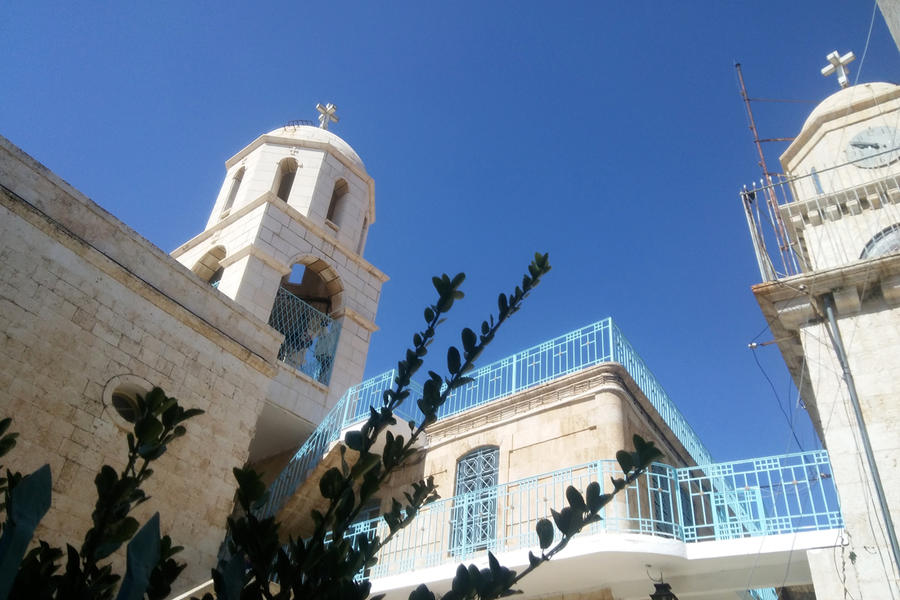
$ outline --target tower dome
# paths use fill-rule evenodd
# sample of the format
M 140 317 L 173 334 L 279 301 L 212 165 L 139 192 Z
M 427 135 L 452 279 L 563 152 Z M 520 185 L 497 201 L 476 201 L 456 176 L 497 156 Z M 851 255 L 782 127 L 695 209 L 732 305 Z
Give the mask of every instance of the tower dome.
M 340 137 L 326 129 L 310 125 L 297 125 L 289 124 L 264 134 L 261 138 L 268 138 L 268 141 L 276 143 L 280 141 L 305 147 L 314 147 L 331 150 L 333 154 L 343 157 L 349 164 L 365 173 L 365 166 L 362 160 L 352 147 Z
M 900 86 L 884 82 L 872 82 L 846 87 L 830 95 L 815 107 L 805 121 L 801 130 L 781 156 L 781 163 L 785 172 L 793 176 L 809 174 L 812 169 L 821 172 L 853 159 L 852 153 L 848 154 L 846 145 L 853 136 L 873 123 L 883 121 L 889 113 L 894 113 L 900 103 Z
M 814 128 L 828 120 L 871 107 L 881 102 L 900 96 L 900 86 L 884 82 L 873 82 L 856 85 L 841 89 L 828 97 L 815 107 L 806 120 L 801 131 Z

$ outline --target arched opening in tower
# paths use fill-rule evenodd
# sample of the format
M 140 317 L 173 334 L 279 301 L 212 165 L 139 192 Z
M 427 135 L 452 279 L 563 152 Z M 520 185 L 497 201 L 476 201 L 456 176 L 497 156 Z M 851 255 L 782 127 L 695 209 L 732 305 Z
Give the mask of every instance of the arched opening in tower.
M 220 245 L 212 248 L 193 266 L 192 271 L 209 284 L 214 287 L 218 287 L 225 269 L 221 266 L 221 261 L 226 257 L 226 249 Z
M 329 265 L 320 259 L 315 259 L 309 262 L 301 262 L 294 265 L 289 273 L 283 278 L 277 294 L 270 319 L 270 325 L 285 335 L 285 340 L 279 352 L 279 359 L 323 384 L 328 384 L 334 362 L 341 325 L 331 316 L 339 306 L 342 288 L 336 273 Z

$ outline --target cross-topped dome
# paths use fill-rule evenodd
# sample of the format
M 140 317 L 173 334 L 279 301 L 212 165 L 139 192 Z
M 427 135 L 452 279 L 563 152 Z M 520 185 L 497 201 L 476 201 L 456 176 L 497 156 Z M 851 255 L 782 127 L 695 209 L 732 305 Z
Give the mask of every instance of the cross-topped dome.
M 810 114 L 803 126 L 802 130 L 804 131 L 833 118 L 842 116 L 872 106 L 889 99 L 900 96 L 900 86 L 884 82 L 871 82 L 852 86 L 841 89 L 823 100 Z
M 297 141 L 306 146 L 317 147 L 329 147 L 348 160 L 351 166 L 361 169 L 364 174 L 366 172 L 365 165 L 359 156 L 351 146 L 341 138 L 328 130 L 318 127 L 306 125 L 288 125 L 269 132 L 262 137 L 267 138 L 284 138 L 289 142 Z M 272 139 L 266 141 L 278 141 Z

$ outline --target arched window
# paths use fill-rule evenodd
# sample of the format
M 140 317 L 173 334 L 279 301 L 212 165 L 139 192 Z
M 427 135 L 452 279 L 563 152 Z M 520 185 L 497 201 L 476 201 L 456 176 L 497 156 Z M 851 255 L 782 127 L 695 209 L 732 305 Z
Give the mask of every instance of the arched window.
M 460 459 L 457 465 L 455 494 L 456 500 L 453 508 L 451 552 L 455 554 L 466 554 L 491 546 L 496 537 L 497 493 L 499 462 L 499 448 L 495 446 L 487 446 L 471 451 Z
M 333 269 L 321 259 L 316 259 L 308 264 L 296 263 L 290 273 L 283 278 L 275 299 L 269 321 L 269 325 L 286 336 L 278 355 L 280 360 L 322 383 L 327 385 L 330 379 L 340 333 L 340 326 L 329 314 L 339 306 L 342 288 L 339 279 Z
M 226 202 L 222 210 L 223 215 L 230 210 L 233 205 L 244 175 L 245 170 L 242 166 L 235 174 L 232 179 L 231 186 Z
M 205 281 L 214 287 L 217 287 L 222 277 L 224 270 L 220 263 L 225 258 L 226 252 L 224 247 L 220 245 L 212 248 L 193 266 L 192 271 Z
M 359 240 L 357 248 L 357 252 L 359 255 L 363 254 L 367 233 L 368 221 L 367 217 L 364 218 Z
M 873 258 L 894 253 L 900 251 L 900 223 L 896 223 L 876 234 L 866 245 L 860 255 L 860 259 Z
M 285 158 L 280 162 L 276 173 L 275 184 L 276 195 L 282 200 L 287 201 L 295 178 L 298 166 L 297 161 L 292 158 Z
M 326 219 L 336 225 L 340 226 L 341 211 L 342 205 L 349 191 L 349 187 L 347 183 L 344 179 L 338 179 L 335 183 L 328 210 L 326 215 Z

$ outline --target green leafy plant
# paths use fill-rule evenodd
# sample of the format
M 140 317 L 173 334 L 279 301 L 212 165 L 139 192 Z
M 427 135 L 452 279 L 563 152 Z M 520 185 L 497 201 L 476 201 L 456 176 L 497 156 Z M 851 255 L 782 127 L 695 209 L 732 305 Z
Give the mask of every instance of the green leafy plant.
M 313 534 L 305 539 L 291 539 L 284 547 L 279 541 L 279 525 L 273 516 L 259 516 L 268 496 L 259 475 L 251 468 L 233 470 L 238 483 L 239 514 L 228 520 L 227 554 L 212 573 L 216 598 L 230 600 L 263 598 L 273 600 L 295 598 L 333 600 L 362 600 L 369 595 L 370 583 L 355 576 L 377 563 L 377 552 L 414 519 L 421 509 L 439 497 L 432 477 L 415 482 L 382 516 L 388 528 L 387 536 L 344 538 L 344 533 L 392 474 L 416 452 L 415 446 L 453 390 L 473 380 L 466 375 L 505 321 L 520 309 L 524 300 L 551 268 L 546 254 L 536 254 L 520 284 L 510 294 L 499 294 L 496 319 L 492 314 L 477 329 L 463 328 L 459 347 L 451 346 L 446 355 L 446 377 L 429 370 L 418 405 L 422 415 L 420 422 L 408 421 L 409 436 L 394 433 L 387 428 L 397 423 L 394 412 L 410 395 L 410 380 L 422 368 L 428 349 L 447 313 L 464 295 L 460 288 L 466 275 L 433 277 L 437 300 L 424 310 L 425 327 L 413 335 L 412 344 L 398 364 L 393 387 L 384 392 L 381 407 L 371 407 L 369 417 L 360 430 L 348 431 L 339 449 L 341 464 L 326 471 L 319 480 L 319 490 L 328 507 L 310 512 Z M 569 505 L 536 525 L 541 549 L 540 557 L 529 553 L 530 566 L 520 574 L 504 567 L 489 553 L 489 569 L 461 565 L 445 600 L 479 598 L 486 600 L 508 595 L 519 580 L 561 551 L 583 527 L 600 519 L 599 511 L 620 491 L 635 480 L 660 453 L 651 442 L 635 437 L 635 451 L 617 454 L 625 476 L 613 481 L 614 494 L 601 494 L 598 482 L 589 485 L 584 495 L 571 486 L 566 493 Z M 411 593 L 410 600 L 434 600 L 434 594 L 422 585 Z M 554 524 L 563 537 L 553 548 Z M 380 452 L 375 451 L 377 440 L 384 439 Z M 211 600 L 214 595 L 207 593 L 203 600 Z
M 99 600 L 116 598 L 120 600 L 145 598 L 162 599 L 169 595 L 172 584 L 185 565 L 177 563 L 173 557 L 181 548 L 173 545 L 169 536 L 160 537 L 158 512 L 142 527 L 129 513 L 148 498 L 142 486 L 153 473 L 150 465 L 165 453 L 170 443 L 185 434 L 184 422 L 204 412 L 198 409 L 186 410 L 159 388 L 155 388 L 144 397 L 137 396 L 133 431 L 127 434 L 128 460 L 121 474 L 107 464 L 101 468 L 94 481 L 98 496 L 92 516 L 92 524 L 78 550 L 69 544 L 64 551 L 43 541 L 25 554 L 37 525 L 50 506 L 51 490 L 50 468 L 46 465 L 28 476 L 9 472 L 3 481 L 6 517 L 0 542 L 0 597 Z M 128 541 L 127 568 L 123 579 L 104 561 Z M 0 422 L 0 456 L 4 455 L 14 446 L 16 434 L 5 434 L 11 422 L 8 418 Z

